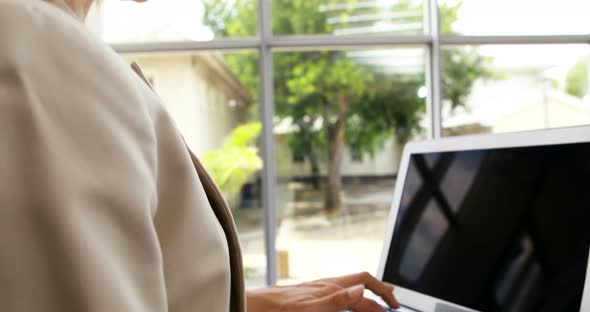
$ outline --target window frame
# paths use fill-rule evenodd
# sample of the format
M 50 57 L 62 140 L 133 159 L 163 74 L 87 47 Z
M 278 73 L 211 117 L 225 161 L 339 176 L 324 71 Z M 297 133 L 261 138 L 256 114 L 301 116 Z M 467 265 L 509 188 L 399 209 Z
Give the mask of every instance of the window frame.
M 503 45 L 526 44 L 590 44 L 590 33 L 583 35 L 541 35 L 519 36 L 481 36 L 445 35 L 440 33 L 439 8 L 438 0 L 424 0 L 424 17 L 426 34 L 414 35 L 393 35 L 381 34 L 368 36 L 364 35 L 287 35 L 273 36 L 272 31 L 271 0 L 258 0 L 258 35 L 250 37 L 213 39 L 205 42 L 164 42 L 113 44 L 113 49 L 119 53 L 144 53 L 190 51 L 219 50 L 235 51 L 250 49 L 259 51 L 260 99 L 260 114 L 263 127 L 261 138 L 262 144 L 262 156 L 264 163 L 262 175 L 262 200 L 264 212 L 264 229 L 266 260 L 266 285 L 275 285 L 277 281 L 276 223 L 276 173 L 272 124 L 274 112 L 273 90 L 272 53 L 278 51 L 293 51 L 307 49 L 335 49 L 410 46 L 424 47 L 427 52 L 426 65 L 426 79 L 428 92 L 426 113 L 429 118 L 428 129 L 428 139 L 439 139 L 442 135 L 442 122 L 441 83 L 442 79 L 441 64 L 441 52 L 444 47 L 456 45 Z

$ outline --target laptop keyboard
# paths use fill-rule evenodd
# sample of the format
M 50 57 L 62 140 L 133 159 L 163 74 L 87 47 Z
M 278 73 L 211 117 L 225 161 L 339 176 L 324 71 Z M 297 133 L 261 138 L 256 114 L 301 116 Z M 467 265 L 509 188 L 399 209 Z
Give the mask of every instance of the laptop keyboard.
M 384 310 L 382 311 L 389 312 L 402 312 L 399 310 L 388 307 L 382 306 Z M 343 312 L 354 312 L 350 310 L 343 310 L 345 311 L 340 311 Z

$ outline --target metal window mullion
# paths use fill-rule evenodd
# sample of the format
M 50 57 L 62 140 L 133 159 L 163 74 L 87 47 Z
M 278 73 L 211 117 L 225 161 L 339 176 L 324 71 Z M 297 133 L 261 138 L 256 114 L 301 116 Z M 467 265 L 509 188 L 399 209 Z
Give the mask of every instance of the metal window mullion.
M 311 49 L 328 48 L 343 48 L 389 46 L 409 46 L 430 44 L 431 38 L 426 35 L 348 35 L 344 36 L 324 35 L 285 35 L 283 36 L 272 36 L 269 41 L 269 45 L 275 50 Z
M 277 280 L 276 231 L 277 224 L 276 213 L 276 178 L 273 129 L 273 76 L 272 53 L 270 45 L 268 43 L 272 31 L 271 6 L 270 0 L 259 0 L 259 36 L 261 39 L 259 48 L 260 98 L 260 112 L 263 126 L 262 139 L 262 147 L 264 163 L 262 184 L 263 185 L 264 228 L 266 260 L 266 285 L 275 285 Z
M 445 45 L 505 45 L 542 44 L 585 44 L 590 43 L 590 35 L 537 35 L 515 36 L 481 36 L 459 35 L 442 35 L 439 39 L 440 44 Z
M 205 50 L 220 50 L 253 49 L 257 49 L 261 45 L 259 37 L 245 37 L 243 38 L 229 38 L 217 39 L 210 41 L 187 41 L 165 42 L 150 42 L 140 43 L 118 44 L 113 44 L 111 45 L 114 50 L 119 53 L 137 53 L 172 52 L 202 51 Z
M 429 92 L 427 99 L 427 113 L 430 119 L 429 128 L 429 139 L 439 139 L 442 135 L 442 91 L 441 87 L 442 83 L 441 56 L 441 52 L 438 1 L 436 0 L 428 0 L 428 21 L 430 33 L 432 39 L 428 47 L 428 66 L 426 72 L 427 88 Z
M 270 35 L 264 39 L 266 46 L 274 50 L 285 50 L 290 51 L 304 49 L 313 49 L 334 48 L 341 49 L 359 47 L 396 46 L 409 46 L 431 44 L 431 37 L 424 35 L 415 35 L 399 36 L 395 35 L 349 36 L 315 35 L 304 35 L 272 36 Z M 262 44 L 261 37 L 244 37 L 242 38 L 224 38 L 207 41 L 146 42 L 138 43 L 112 44 L 113 49 L 120 53 L 186 52 L 191 51 L 216 50 L 230 50 L 259 49 Z
M 436 38 L 438 46 L 455 45 L 490 45 L 513 44 L 590 44 L 590 35 L 554 35 L 532 36 L 475 36 L 453 35 L 438 35 L 431 29 L 431 35 L 372 35 L 368 36 L 356 35 L 339 36 L 329 35 L 297 35 L 273 36 L 269 34 L 265 39 L 266 46 L 278 51 L 288 51 L 306 49 L 310 50 L 328 48 L 342 49 L 349 48 L 387 46 L 402 46 L 431 45 Z M 262 44 L 261 37 L 220 38 L 209 41 L 200 41 L 153 42 L 139 43 L 112 44 L 113 49 L 120 53 L 183 52 L 209 50 L 232 50 L 259 49 Z M 430 18 L 425 19 L 431 24 Z M 426 15 L 430 15 L 429 10 Z

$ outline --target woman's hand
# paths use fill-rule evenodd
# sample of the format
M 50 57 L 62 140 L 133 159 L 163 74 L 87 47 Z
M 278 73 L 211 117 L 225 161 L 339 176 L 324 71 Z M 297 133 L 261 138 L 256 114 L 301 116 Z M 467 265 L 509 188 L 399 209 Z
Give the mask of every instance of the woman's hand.
M 346 276 L 324 279 L 293 286 L 276 286 L 247 292 L 247 307 L 249 312 L 335 312 L 350 309 L 356 312 L 384 312 L 383 308 L 374 301 L 363 297 L 363 292 L 365 288 L 382 297 L 391 308 L 398 308 L 399 304 L 393 294 L 393 286 L 378 280 L 369 273 L 364 272 Z

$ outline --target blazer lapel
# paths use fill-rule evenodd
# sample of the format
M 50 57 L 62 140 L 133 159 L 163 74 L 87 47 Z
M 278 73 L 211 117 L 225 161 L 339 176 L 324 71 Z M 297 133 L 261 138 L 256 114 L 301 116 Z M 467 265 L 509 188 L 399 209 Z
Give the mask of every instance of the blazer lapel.
M 209 202 L 224 231 L 228 245 L 230 257 L 231 275 L 231 285 L 230 310 L 234 312 L 239 312 L 246 311 L 245 291 L 242 256 L 239 238 L 231 211 L 220 191 L 199 160 L 185 143 L 187 151 L 190 154 L 191 160 L 202 184 Z M 138 64 L 134 62 L 130 66 L 136 74 L 155 92 L 150 84 L 145 77 Z
M 132 69 L 146 84 L 151 90 L 155 92 L 155 91 L 153 88 L 153 87 L 146 78 L 142 71 L 140 67 L 136 62 L 132 62 L 132 64 L 130 65 Z
M 245 289 L 243 271 L 242 255 L 237 231 L 232 214 L 220 191 L 198 159 L 187 146 L 188 153 L 190 153 L 193 164 L 197 172 L 205 190 L 208 199 L 225 233 L 227 238 L 230 256 L 231 276 L 231 311 L 245 311 Z

